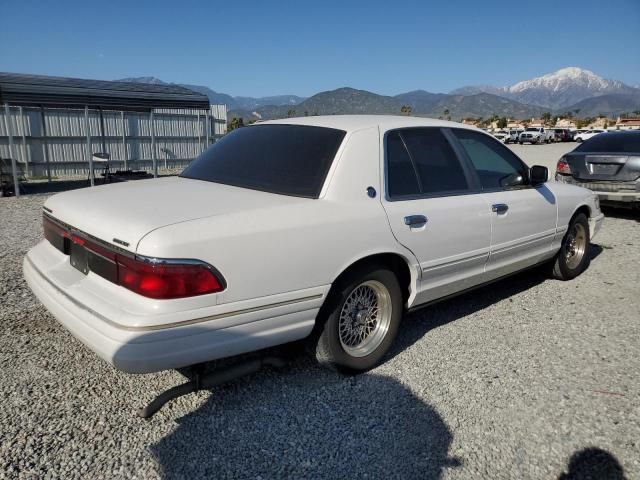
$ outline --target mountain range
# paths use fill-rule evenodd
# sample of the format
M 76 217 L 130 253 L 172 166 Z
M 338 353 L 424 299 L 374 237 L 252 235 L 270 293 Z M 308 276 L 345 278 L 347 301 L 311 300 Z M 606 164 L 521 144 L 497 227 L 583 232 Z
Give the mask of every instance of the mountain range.
M 242 96 L 236 97 L 223 93 L 217 92 L 206 86 L 187 84 L 177 84 L 193 91 L 206 95 L 212 104 L 225 104 L 229 110 L 238 109 L 254 109 L 269 105 L 296 105 L 306 98 L 293 95 L 286 95 L 259 97 L 248 97 Z M 132 77 L 120 79 L 118 81 L 149 84 L 164 85 L 169 84 L 156 77 L 150 76 Z
M 597 75 L 593 72 L 575 67 L 569 67 L 529 80 L 523 81 L 507 87 L 497 87 L 484 85 L 463 87 L 450 92 L 454 94 L 462 94 L 467 95 L 482 92 L 503 96 L 524 103 L 537 105 L 556 110 L 568 107 L 583 100 L 597 96 L 612 94 L 630 94 L 639 93 L 637 88 L 631 87 L 619 81 L 606 79 Z
M 455 119 L 489 117 L 493 115 L 524 119 L 538 116 L 547 111 L 556 114 L 571 112 L 576 116 L 589 117 L 600 115 L 616 116 L 622 113 L 640 110 L 640 89 L 626 85 L 620 81 L 605 79 L 588 70 L 575 67 L 567 67 L 552 73 L 504 87 L 485 85 L 464 86 L 448 93 L 434 93 L 418 90 L 391 96 L 380 95 L 372 92 L 347 87 L 321 92 L 308 98 L 291 95 L 260 97 L 236 97 L 215 91 L 205 86 L 180 84 L 185 87 L 208 96 L 213 104 L 227 104 L 229 120 L 234 117 L 249 120 L 280 118 L 290 116 L 367 113 L 372 114 L 399 114 L 409 106 L 413 115 L 448 118 Z M 158 84 L 167 83 L 155 77 L 135 77 L 122 79 L 123 81 Z

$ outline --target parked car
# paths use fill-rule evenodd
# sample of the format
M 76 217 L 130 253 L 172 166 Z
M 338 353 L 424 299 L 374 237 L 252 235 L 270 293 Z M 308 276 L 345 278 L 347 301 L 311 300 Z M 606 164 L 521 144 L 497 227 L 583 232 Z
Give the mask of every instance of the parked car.
M 554 135 L 554 141 L 559 142 L 569 142 L 574 140 L 573 135 L 569 129 L 563 128 L 555 128 L 553 129 Z
M 516 143 L 518 142 L 518 138 L 521 131 L 516 129 L 511 129 L 506 132 L 506 135 L 503 142 L 503 143 L 507 144 L 512 143 Z
M 497 131 L 492 134 L 494 137 L 504 143 L 508 143 L 507 138 L 508 140 L 508 132 L 504 131 L 500 130 L 502 131 Z
M 391 346 L 404 312 L 539 264 L 548 264 L 553 276 L 567 281 L 587 268 L 589 243 L 604 220 L 591 190 L 548 181 L 546 167 L 527 167 L 514 153 L 490 135 L 457 123 L 420 118 L 387 116 L 320 116 L 270 121 L 234 130 L 203 152 L 179 176 L 115 184 L 60 193 L 46 200 L 43 213 L 44 239 L 26 254 L 23 273 L 32 290 L 61 324 L 104 359 L 123 371 L 143 373 L 186 366 L 306 338 L 321 362 L 350 371 L 363 371 L 376 365 Z
M 606 131 L 607 130 L 599 129 L 591 129 L 593 130 L 588 130 L 584 132 L 579 133 L 575 135 L 575 141 L 579 143 L 589 139 L 601 133 L 605 133 Z
M 538 144 L 545 143 L 550 143 L 553 135 L 550 131 L 542 127 L 527 127 L 519 136 L 518 140 L 521 145 L 524 143 Z
M 620 131 L 592 137 L 564 156 L 558 161 L 556 169 L 556 181 L 581 186 L 592 189 L 599 197 L 600 201 L 604 203 L 640 207 L 640 131 Z

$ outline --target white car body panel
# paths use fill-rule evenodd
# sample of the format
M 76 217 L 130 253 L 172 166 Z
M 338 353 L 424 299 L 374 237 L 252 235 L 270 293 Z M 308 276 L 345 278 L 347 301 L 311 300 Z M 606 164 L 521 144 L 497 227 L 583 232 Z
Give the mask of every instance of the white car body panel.
M 416 304 L 428 302 L 481 283 L 485 280 L 484 271 L 490 248 L 491 233 L 490 206 L 482 194 L 419 199 L 404 201 L 384 201 L 383 205 L 388 215 L 391 227 L 398 242 L 411 250 L 420 263 L 421 280 L 417 286 Z M 404 224 L 404 217 L 418 214 L 425 215 L 428 221 L 424 227 L 412 228 Z
M 125 371 L 140 373 L 175 368 L 281 344 L 306 337 L 311 331 L 320 308 L 337 277 L 356 262 L 376 254 L 393 254 L 407 265 L 410 277 L 406 306 L 410 308 L 477 285 L 555 255 L 570 218 L 580 206 L 590 209 L 593 235 L 603 220 L 590 190 L 550 182 L 540 188 L 401 201 L 387 201 L 384 182 L 384 134 L 391 129 L 415 126 L 467 128 L 456 123 L 411 117 L 364 116 L 333 116 L 278 120 L 264 123 L 325 126 L 347 131 L 317 199 L 298 198 L 178 177 L 124 183 L 62 193 L 47 200 L 44 207 L 53 217 L 104 242 L 143 256 L 176 259 L 197 259 L 211 264 L 224 275 L 228 287 L 220 293 L 170 300 L 159 300 L 143 297 L 90 272 L 87 276 L 70 266 L 68 257 L 44 240 L 27 253 L 24 263 L 25 278 L 36 295 L 65 327 L 106 360 Z M 429 218 L 425 228 L 412 230 L 403 223 L 405 215 L 424 214 Z M 490 210 L 493 203 L 508 203 L 511 209 L 503 219 Z M 369 186 L 377 191 L 373 199 L 366 193 Z

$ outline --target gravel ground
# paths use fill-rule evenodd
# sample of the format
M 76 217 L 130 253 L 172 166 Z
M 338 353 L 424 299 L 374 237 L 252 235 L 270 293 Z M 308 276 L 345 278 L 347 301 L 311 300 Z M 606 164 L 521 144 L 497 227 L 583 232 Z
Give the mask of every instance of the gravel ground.
M 0 477 L 13 478 L 458 478 L 556 478 L 564 472 L 574 475 L 591 465 L 640 479 L 640 269 L 640 218 L 611 210 L 591 252 L 593 259 L 589 270 L 577 279 L 564 283 L 547 279 L 540 271 L 532 271 L 406 316 L 393 352 L 381 367 L 359 377 L 347 377 L 322 370 L 303 356 L 281 371 L 265 371 L 214 390 L 184 397 L 167 406 L 149 422 L 135 416 L 136 408 L 151 400 L 154 394 L 185 379 L 177 371 L 141 376 L 125 375 L 108 366 L 63 330 L 31 294 L 21 276 L 22 255 L 41 237 L 41 206 L 45 196 L 29 196 L 18 199 L 0 199 L 0 402 Z M 562 145 L 513 147 L 536 156 L 543 152 L 553 165 Z

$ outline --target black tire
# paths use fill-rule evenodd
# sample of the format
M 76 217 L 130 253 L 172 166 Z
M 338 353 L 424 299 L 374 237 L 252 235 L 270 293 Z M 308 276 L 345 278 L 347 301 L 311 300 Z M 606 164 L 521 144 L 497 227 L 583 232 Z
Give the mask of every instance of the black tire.
M 523 142 L 521 141 L 518 142 L 520 143 L 518 144 L 523 145 Z
M 582 143 L 583 141 L 583 139 L 581 138 L 577 138 L 575 141 L 578 143 Z
M 353 270 L 344 275 L 333 287 L 318 315 L 315 334 L 310 337 L 309 347 L 319 363 L 324 366 L 347 373 L 356 373 L 366 371 L 377 365 L 393 343 L 403 314 L 403 298 L 401 288 L 394 272 L 382 266 L 365 266 Z M 354 356 L 346 351 L 340 339 L 340 316 L 343 308 L 351 293 L 364 283 L 370 281 L 384 286 L 389 295 L 391 310 L 390 320 L 385 334 L 378 346 L 365 356 Z
M 590 235 L 588 219 L 584 213 L 579 213 L 573 218 L 565 235 L 562 241 L 561 247 L 552 263 L 552 276 L 557 279 L 565 281 L 573 279 L 582 273 L 588 266 L 590 262 L 589 252 L 590 242 Z M 576 238 L 575 231 L 581 231 L 585 238 L 580 259 L 576 262 L 575 258 L 570 256 L 572 237 Z

